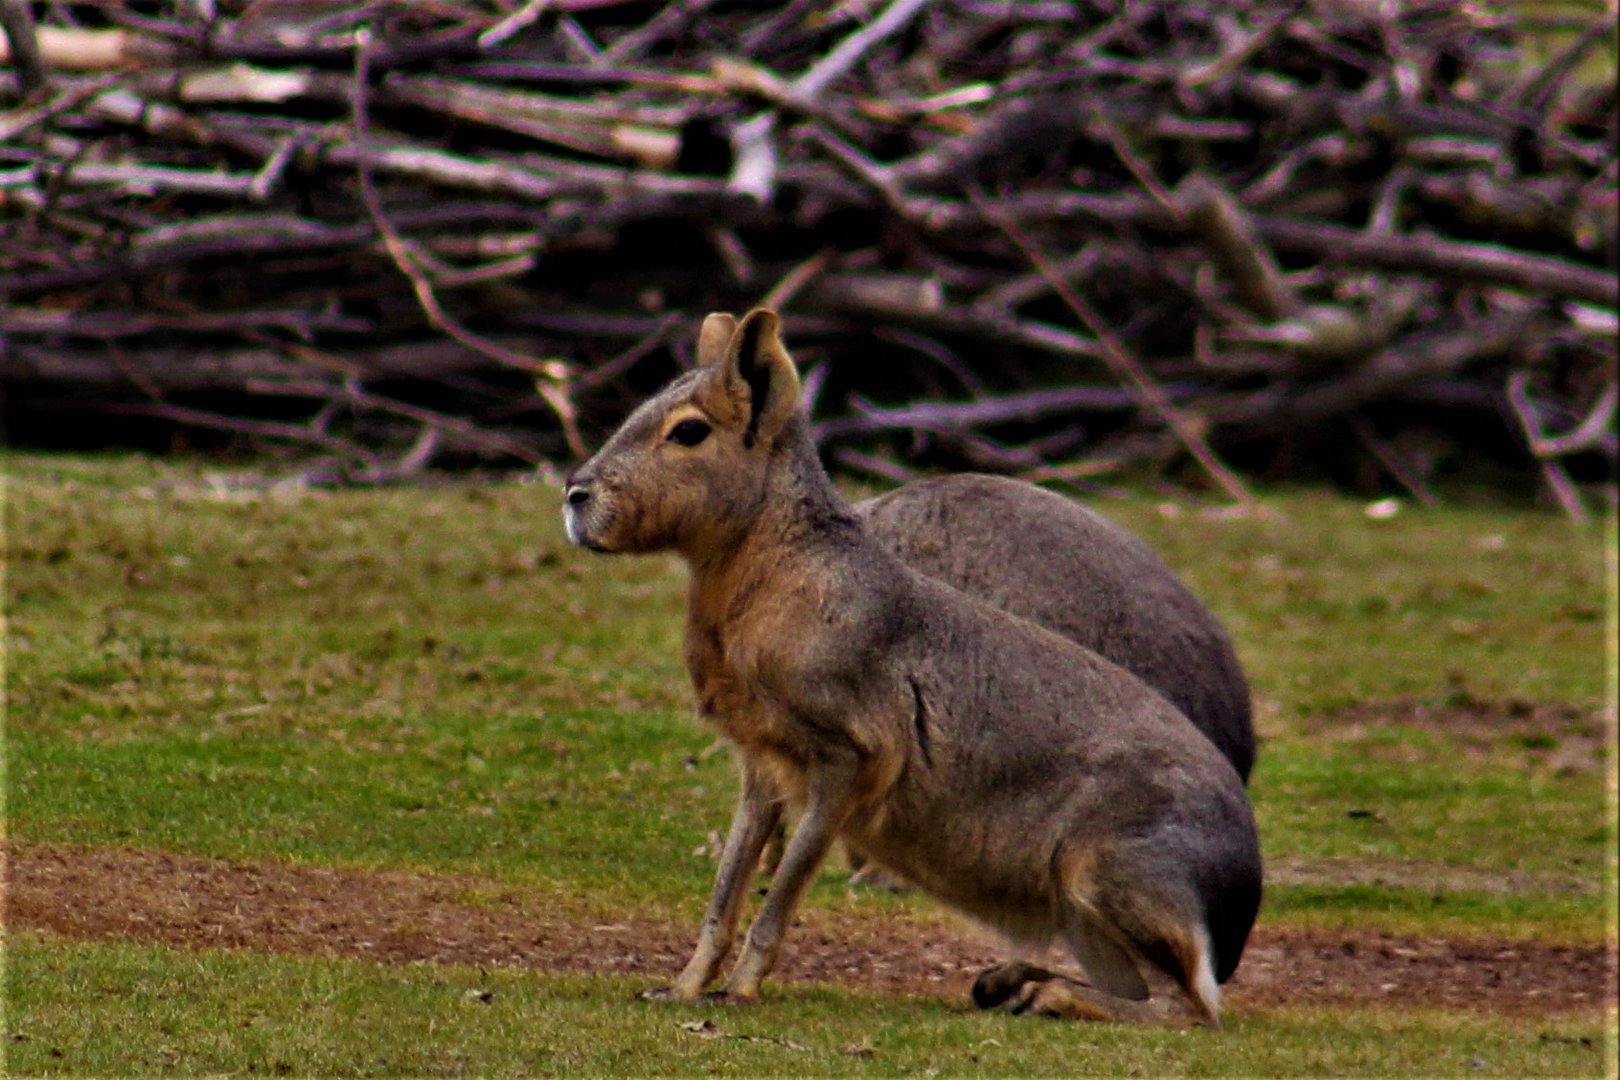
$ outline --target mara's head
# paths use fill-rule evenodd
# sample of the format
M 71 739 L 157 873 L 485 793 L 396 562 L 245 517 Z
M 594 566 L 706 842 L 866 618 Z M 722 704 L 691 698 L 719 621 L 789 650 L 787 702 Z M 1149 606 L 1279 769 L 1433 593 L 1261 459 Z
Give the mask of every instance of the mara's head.
M 564 517 L 570 541 L 598 552 L 629 553 L 674 549 L 695 557 L 728 543 L 754 520 L 763 504 L 771 465 L 783 441 L 791 436 L 801 387 L 795 367 L 780 339 L 778 315 L 767 309 L 754 309 L 741 320 L 720 312 L 707 316 L 698 335 L 699 367 L 674 379 L 663 391 L 640 406 L 596 454 L 572 472 L 566 483 Z

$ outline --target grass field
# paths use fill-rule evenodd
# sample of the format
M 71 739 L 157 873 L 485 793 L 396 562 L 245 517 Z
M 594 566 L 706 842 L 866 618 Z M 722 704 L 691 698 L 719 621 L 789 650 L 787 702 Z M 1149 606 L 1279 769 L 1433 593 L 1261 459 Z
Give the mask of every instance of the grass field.
M 349 872 L 452 881 L 467 912 L 516 903 L 582 935 L 623 922 L 690 935 L 708 890 L 708 833 L 725 827 L 734 790 L 731 764 L 691 719 L 679 650 L 683 574 L 672 561 L 592 558 L 562 542 L 555 489 L 512 481 L 364 492 L 236 485 L 202 465 L 139 458 L 6 456 L 6 839 L 9 863 L 127 851 L 153 863 L 194 856 L 232 872 Z M 1513 951 L 1613 948 L 1614 844 L 1612 537 L 1530 509 L 1465 503 L 1374 520 L 1342 496 L 1269 491 L 1263 516 L 1141 498 L 1095 504 L 1148 539 L 1231 626 L 1255 688 L 1262 751 L 1252 788 L 1271 874 L 1261 928 L 1285 943 L 1305 934 L 1451 940 Z M 12 1076 L 246 1072 L 336 1075 L 500 1074 L 1395 1074 L 1592 1075 L 1612 1063 L 1613 998 L 1547 1008 L 1302 993 L 1244 995 L 1241 969 L 1222 1032 L 1087 1027 L 976 1013 L 951 994 L 885 992 L 861 979 L 768 983 L 766 1003 L 741 1011 L 651 1005 L 632 996 L 674 969 L 586 971 L 578 964 L 369 961 L 264 934 L 220 949 L 146 913 L 95 933 L 85 910 L 50 915 L 50 890 L 18 891 L 6 921 L 5 1065 Z M 831 867 L 806 902 L 807 917 L 924 936 L 945 923 L 926 900 L 855 890 Z M 110 908 L 145 901 L 104 881 Z

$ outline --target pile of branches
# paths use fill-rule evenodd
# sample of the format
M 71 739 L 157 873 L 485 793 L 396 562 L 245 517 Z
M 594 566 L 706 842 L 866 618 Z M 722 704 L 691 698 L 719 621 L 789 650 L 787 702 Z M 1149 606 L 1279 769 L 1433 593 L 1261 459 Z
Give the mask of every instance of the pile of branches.
M 794 0 L 767 8 L 718 0 L 444 0 L 331 4 L 323 0 L 1 3 L 10 86 L 0 87 L 0 363 L 12 439 L 109 438 L 150 423 L 317 452 L 325 474 L 359 481 L 406 476 L 434 464 L 535 463 L 578 456 L 639 397 L 686 363 L 700 315 L 768 302 L 784 310 L 826 455 L 845 466 L 900 477 L 924 463 L 1078 480 L 1133 466 L 1190 463 L 1239 499 L 1242 469 L 1367 467 L 1424 500 L 1449 461 L 1489 458 L 1538 474 L 1573 514 L 1581 478 L 1612 479 L 1615 470 L 1617 189 L 1614 13 L 1558 27 L 1551 56 L 1531 64 L 1506 18 L 1454 0 L 1251 0 L 1200 6 L 1165 0 Z

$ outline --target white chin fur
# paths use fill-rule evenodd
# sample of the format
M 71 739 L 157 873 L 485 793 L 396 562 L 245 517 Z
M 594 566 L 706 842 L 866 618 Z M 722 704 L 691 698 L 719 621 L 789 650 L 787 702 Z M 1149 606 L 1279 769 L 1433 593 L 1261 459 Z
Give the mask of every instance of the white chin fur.
M 569 542 L 576 546 L 584 546 L 580 536 L 574 512 L 571 507 L 565 507 L 563 511 L 565 530 Z

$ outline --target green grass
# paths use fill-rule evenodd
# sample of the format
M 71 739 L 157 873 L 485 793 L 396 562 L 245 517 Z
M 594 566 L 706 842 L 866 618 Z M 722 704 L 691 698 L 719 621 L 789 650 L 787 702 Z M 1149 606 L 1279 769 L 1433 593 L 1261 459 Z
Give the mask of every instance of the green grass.
M 1323 857 L 1414 858 L 1442 862 L 1464 852 L 1469 866 L 1487 869 L 1531 871 L 1551 875 L 1593 872 L 1613 841 L 1602 813 L 1601 791 L 1596 773 L 1573 777 L 1546 776 L 1449 762 L 1443 737 L 1405 742 L 1407 760 L 1388 762 L 1359 748 L 1312 752 L 1305 740 L 1280 741 L 1254 785 L 1254 796 L 1266 809 L 1267 837 L 1285 853 Z M 1527 816 L 1561 826 L 1556 837 L 1522 836 Z
M 808 987 L 780 988 L 768 1001 L 747 1010 L 654 1005 L 633 999 L 641 984 L 621 978 L 540 976 L 532 972 L 418 966 L 400 967 L 217 951 L 186 953 L 128 944 L 57 943 L 21 934 L 10 947 L 12 1020 L 9 1065 L 14 1074 L 525 1075 L 643 1075 L 647 1074 L 889 1076 L 949 1072 L 991 1076 L 1072 1075 L 1363 1075 L 1467 1073 L 1512 1076 L 1595 1075 L 1603 1070 L 1603 1026 L 1591 1017 L 1523 1020 L 1455 1016 L 1424 1010 L 1382 1016 L 1305 1008 L 1231 1017 L 1221 1033 L 1064 1024 L 969 1011 L 918 998 L 881 999 Z
M 687 720 L 589 710 L 552 720 L 510 719 L 473 727 L 465 716 L 427 714 L 389 749 L 250 735 L 126 737 L 108 743 L 13 733 L 12 752 L 21 765 L 12 792 L 11 834 L 17 838 L 62 843 L 141 846 L 235 858 L 262 858 L 485 875 L 591 899 L 600 913 L 698 899 L 709 873 L 706 862 L 689 856 L 709 828 L 722 827 L 733 795 L 729 764 L 722 758 L 686 765 L 706 743 Z
M 670 559 L 602 559 L 565 547 L 555 489 L 512 482 L 379 491 L 231 490 L 200 465 L 139 458 L 6 456 L 6 832 L 11 841 L 140 847 L 218 857 L 458 873 L 520 888 L 581 917 L 696 918 L 713 870 L 694 850 L 727 821 L 734 783 L 730 760 L 692 720 L 680 651 L 683 574 Z M 1268 890 L 1265 922 L 1593 943 L 1611 939 L 1613 713 L 1606 714 L 1605 536 L 1523 508 L 1460 505 L 1373 521 L 1346 498 L 1286 489 L 1267 493 L 1264 517 L 1124 498 L 1097 504 L 1157 547 L 1232 628 L 1254 685 L 1263 744 L 1252 787 L 1267 857 L 1328 871 Z M 289 1072 L 301 1074 L 590 1072 L 897 1073 L 1453 1072 L 1471 1068 L 1528 1075 L 1596 1072 L 1597 1019 L 1486 1022 L 1457 1015 L 1297 1009 L 1236 1014 L 1220 1036 L 1019 1023 L 911 1000 L 879 1001 L 828 989 L 787 988 L 762 1009 L 709 1014 L 632 1004 L 626 980 L 357 964 L 11 935 L 6 954 L 10 1068 L 26 1073 Z M 849 894 L 831 871 L 807 903 L 927 919 L 927 900 Z M 1466 731 L 1422 723 L 1421 712 L 1458 705 L 1485 717 Z M 724 1030 L 787 1040 L 704 1039 L 677 1024 L 708 1015 Z M 1568 728 L 1533 729 L 1512 718 L 1553 706 Z M 1415 884 L 1387 867 L 1415 867 L 1441 884 Z M 497 991 L 488 1004 L 464 996 L 487 980 Z
M 1258 518 L 1191 512 L 1168 518 L 1149 504 L 1107 504 L 1104 512 L 1144 535 L 1226 621 L 1238 639 L 1251 677 L 1285 729 L 1300 715 L 1374 700 L 1411 696 L 1434 699 L 1470 694 L 1484 698 L 1599 703 L 1604 695 L 1603 629 L 1606 600 L 1600 527 L 1576 527 L 1546 513 L 1464 505 L 1427 510 L 1409 505 L 1391 520 L 1369 520 L 1360 502 L 1320 492 L 1282 491 L 1267 495 L 1269 514 Z

